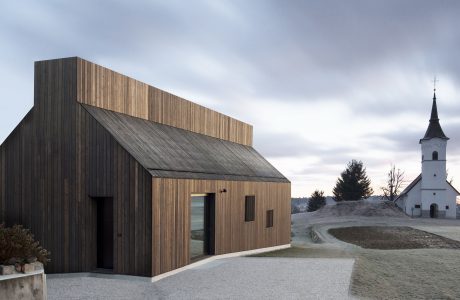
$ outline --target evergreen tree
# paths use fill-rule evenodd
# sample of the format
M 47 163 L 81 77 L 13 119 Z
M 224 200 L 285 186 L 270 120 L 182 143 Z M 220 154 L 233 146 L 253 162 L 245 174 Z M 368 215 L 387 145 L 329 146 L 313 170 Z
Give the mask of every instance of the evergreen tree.
M 343 171 L 340 176 L 337 180 L 336 184 L 333 190 L 334 198 L 337 201 L 361 200 L 369 197 L 373 194 L 373 190 L 370 186 L 371 182 L 366 174 L 366 170 L 363 166 L 363 163 L 360 161 L 353 160 L 348 163 L 346 170 Z
M 326 202 L 326 198 L 323 191 L 315 190 L 312 194 L 310 198 L 308 203 L 308 207 L 307 211 L 310 212 L 315 211 L 319 209 L 324 206 L 325 206 Z

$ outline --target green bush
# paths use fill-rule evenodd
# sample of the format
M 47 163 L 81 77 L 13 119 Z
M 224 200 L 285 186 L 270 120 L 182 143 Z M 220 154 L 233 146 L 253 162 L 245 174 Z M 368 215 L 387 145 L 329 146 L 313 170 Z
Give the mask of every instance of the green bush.
M 50 252 L 40 246 L 38 241 L 35 241 L 32 233 L 21 225 L 15 225 L 11 227 L 7 227 L 3 224 L 0 224 L 0 264 L 10 264 L 19 263 L 21 264 L 34 261 L 35 259 L 45 264 L 50 261 L 49 256 Z

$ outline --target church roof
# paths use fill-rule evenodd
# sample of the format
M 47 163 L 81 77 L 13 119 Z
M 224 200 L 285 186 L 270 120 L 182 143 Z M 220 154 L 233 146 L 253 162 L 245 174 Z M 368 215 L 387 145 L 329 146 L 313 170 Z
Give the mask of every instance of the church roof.
M 400 198 L 403 197 L 409 193 L 414 187 L 422 178 L 422 174 L 419 174 L 402 192 L 398 195 L 394 201 L 396 201 Z M 460 195 L 460 193 L 450 182 L 446 180 L 446 181 L 451 188 L 458 194 L 456 195 Z
M 419 174 L 405 189 L 401 192 L 395 200 L 395 201 L 399 199 L 398 198 L 405 196 L 422 178 L 422 174 Z
M 429 120 L 429 125 L 426 132 L 424 136 L 420 141 L 424 140 L 428 140 L 434 138 L 439 138 L 448 140 L 449 139 L 444 133 L 439 122 L 436 100 L 436 95 L 434 92 L 430 121 Z

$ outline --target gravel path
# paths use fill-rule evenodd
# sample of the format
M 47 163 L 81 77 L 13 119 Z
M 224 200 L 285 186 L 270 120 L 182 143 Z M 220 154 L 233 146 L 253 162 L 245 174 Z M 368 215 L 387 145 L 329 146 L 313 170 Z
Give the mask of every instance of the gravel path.
M 166 278 L 154 283 L 114 279 L 88 277 L 66 278 L 51 278 L 47 280 L 48 286 L 48 296 L 50 300 L 57 299 L 348 299 L 349 284 L 354 263 L 354 259 L 321 259 L 299 258 L 272 258 L 240 257 L 212 261 L 208 263 Z

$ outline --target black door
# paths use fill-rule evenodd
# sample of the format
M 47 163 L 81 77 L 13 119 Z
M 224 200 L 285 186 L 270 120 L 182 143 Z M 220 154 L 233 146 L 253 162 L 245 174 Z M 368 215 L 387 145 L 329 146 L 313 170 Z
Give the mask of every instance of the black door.
M 431 204 L 430 207 L 430 217 L 433 218 L 437 218 L 437 204 Z
M 204 245 L 205 249 L 204 251 L 206 255 L 215 255 L 215 194 L 208 194 L 206 198 L 205 205 L 205 243 Z
M 113 198 L 106 197 L 102 198 L 94 198 L 97 203 L 97 268 L 104 269 L 113 269 Z

